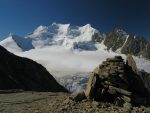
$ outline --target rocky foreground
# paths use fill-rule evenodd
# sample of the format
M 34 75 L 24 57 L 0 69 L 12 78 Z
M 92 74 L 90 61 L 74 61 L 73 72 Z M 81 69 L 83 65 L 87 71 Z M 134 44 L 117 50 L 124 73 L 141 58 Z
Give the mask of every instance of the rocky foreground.
M 21 92 L 17 93 L 1 94 L 0 95 L 0 113 L 131 113 L 150 113 L 150 107 L 138 106 L 140 107 L 132 107 L 129 109 L 124 108 L 126 107 L 119 107 L 112 104 L 105 102 L 107 103 L 98 102 L 91 100 L 87 100 L 87 99 L 80 101 L 82 102 L 77 102 L 73 100 L 72 96 L 69 95 L 71 94 L 64 93 L 60 93 L 42 92 Z

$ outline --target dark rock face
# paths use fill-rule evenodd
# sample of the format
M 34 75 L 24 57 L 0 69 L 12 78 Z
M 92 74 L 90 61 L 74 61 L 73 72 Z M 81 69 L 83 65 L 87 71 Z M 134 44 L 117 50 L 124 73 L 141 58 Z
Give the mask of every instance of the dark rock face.
M 145 72 L 141 72 L 138 70 L 135 62 L 131 55 L 130 54 L 127 58 L 127 62 L 125 63 L 123 60 L 121 56 L 116 56 L 113 58 L 109 58 L 100 65 L 92 72 L 90 77 L 86 88 L 84 93 L 87 98 L 96 100 L 97 101 L 107 101 L 112 102 L 117 105 L 121 105 L 124 106 L 133 104 L 138 105 L 146 104 L 150 104 L 149 101 L 150 97 L 149 94 L 150 89 L 149 74 Z
M 105 34 L 100 35 L 99 33 L 95 33 L 92 37 L 92 39 L 94 42 L 98 42 L 101 43 L 104 39 L 106 37 Z
M 150 59 L 150 43 L 149 41 L 146 45 L 145 50 L 143 56 L 148 59 Z
M 18 89 L 38 91 L 43 91 L 62 92 L 67 92 L 67 90 L 63 87 L 57 83 L 57 82 L 49 72 L 41 65 L 32 60 L 25 58 L 19 57 L 9 52 L 4 48 L 0 46 L 0 84 L 0 90 L 14 89 Z
M 138 69 L 136 65 L 136 63 L 133 58 L 132 55 L 128 55 L 127 58 L 127 63 L 128 67 L 130 67 L 133 72 L 138 73 Z
M 149 95 L 150 95 L 150 73 L 144 72 L 146 71 L 142 71 L 140 72 L 139 73 L 139 74 L 144 84 L 145 88 L 146 88 Z
M 107 47 L 108 51 L 110 48 L 114 51 L 118 50 L 117 49 L 122 47 L 125 42 L 127 35 L 127 33 L 122 30 L 118 29 L 116 29 L 111 32 L 107 34 L 109 35 L 107 35 L 105 40 L 104 43 Z
M 120 52 L 127 55 L 128 54 L 134 55 L 137 56 L 142 56 L 146 58 L 146 59 L 150 59 L 150 42 L 145 39 L 144 37 L 136 36 L 128 34 L 124 31 L 120 29 L 116 29 L 106 35 L 106 37 L 104 41 L 104 43 L 107 47 L 108 50 L 110 50 L 110 49 L 115 52 L 118 50 L 116 49 L 120 49 Z
M 136 37 L 132 35 L 131 34 L 128 38 L 127 42 L 126 43 L 122 49 L 121 52 L 124 54 L 131 54 L 136 56 L 145 55 L 143 54 L 147 51 L 145 51 L 147 43 L 149 43 L 142 37 Z

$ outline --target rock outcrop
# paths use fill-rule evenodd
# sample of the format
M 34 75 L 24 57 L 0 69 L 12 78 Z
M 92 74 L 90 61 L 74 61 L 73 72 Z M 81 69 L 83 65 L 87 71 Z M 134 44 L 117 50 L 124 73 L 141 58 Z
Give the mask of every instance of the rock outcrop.
M 57 82 L 54 78 L 43 66 L 39 64 L 34 61 L 27 58 L 19 57 L 9 52 L 4 48 L 0 46 L 0 90 L 20 89 L 24 90 L 37 91 L 42 91 L 61 92 L 67 92 L 67 90 L 63 87 L 57 83 Z
M 104 42 L 104 43 L 108 50 L 110 50 L 110 49 L 115 52 L 120 52 L 120 53 L 128 55 L 129 54 L 136 56 L 142 56 L 147 59 L 150 60 L 150 42 L 143 37 L 139 36 L 132 35 L 127 33 L 124 30 L 120 29 L 114 29 L 113 31 L 107 34 L 105 39 Z
M 143 79 L 142 81 L 141 75 L 139 74 L 140 72 L 137 68 L 136 64 L 134 60 L 131 55 L 128 55 L 127 60 L 127 62 L 125 63 L 121 56 L 116 56 L 113 58 L 109 58 L 100 65 L 97 67 L 95 69 L 91 74 L 86 88 L 84 92 L 85 93 L 85 97 L 89 99 L 93 99 L 97 101 L 111 102 L 117 105 L 127 107 L 134 105 L 150 104 L 149 101 L 150 98 L 149 93 L 149 83 L 150 82 L 146 81 L 146 85 Z M 78 97 L 79 97 L 79 95 L 75 96 Z M 148 75 L 144 75 L 142 76 L 146 76 Z M 84 96 L 83 93 L 82 96 Z M 81 94 L 80 97 L 81 99 Z
M 111 49 L 113 51 L 115 51 L 123 46 L 126 40 L 126 38 L 128 35 L 126 32 L 120 29 L 114 29 L 113 31 L 107 34 L 105 40 L 104 41 L 105 47 L 106 45 L 108 50 Z

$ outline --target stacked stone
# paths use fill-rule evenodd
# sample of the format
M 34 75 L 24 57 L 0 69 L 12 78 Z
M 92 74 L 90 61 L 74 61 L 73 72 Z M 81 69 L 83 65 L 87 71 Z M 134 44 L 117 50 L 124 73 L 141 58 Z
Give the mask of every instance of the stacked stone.
M 81 101 L 84 98 L 86 98 L 102 102 L 104 101 L 111 102 L 115 103 L 117 105 L 126 107 L 124 108 L 126 109 L 130 109 L 132 108 L 132 104 L 135 105 L 150 105 L 149 99 L 150 97 L 149 95 L 150 89 L 147 84 L 150 82 L 146 79 L 143 79 L 145 75 L 137 69 L 136 63 L 131 55 L 128 55 L 126 63 L 123 60 L 121 56 L 116 56 L 113 58 L 109 58 L 100 65 L 97 67 L 95 69 L 91 74 L 85 90 L 84 93 L 80 93 L 75 97 L 78 97 L 74 99 L 77 101 Z M 146 83 L 142 80 L 147 80 L 146 85 L 143 83 Z M 140 75 L 138 74 L 141 73 Z
M 126 103 L 130 103 L 131 101 L 131 92 L 128 91 L 128 81 L 125 72 L 125 64 L 121 56 L 116 56 L 113 58 L 107 58 L 106 61 L 105 61 L 95 69 L 93 73 L 92 72 L 88 82 L 85 92 L 86 97 L 89 98 L 93 99 L 96 98 L 96 99 L 101 97 L 105 98 L 105 94 L 115 95 L 113 96 L 116 97 L 115 100 L 120 100 Z

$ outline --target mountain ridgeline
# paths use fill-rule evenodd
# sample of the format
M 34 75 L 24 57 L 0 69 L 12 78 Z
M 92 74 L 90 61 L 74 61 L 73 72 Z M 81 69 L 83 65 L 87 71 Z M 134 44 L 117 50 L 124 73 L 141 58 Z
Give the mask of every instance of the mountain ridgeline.
M 104 46 L 101 46 L 106 48 L 102 48 L 106 50 L 124 54 L 130 54 L 136 56 L 144 57 L 145 59 L 150 60 L 150 42 L 143 37 L 132 35 L 125 32 L 124 30 L 120 29 L 115 29 L 111 32 L 106 34 L 107 33 L 102 33 L 100 32 L 89 24 L 82 26 L 75 26 L 68 24 L 61 24 L 53 23 L 52 25 L 48 26 L 40 26 L 32 32 L 28 34 L 25 38 L 18 38 L 18 36 L 14 35 L 10 35 L 9 37 L 4 40 L 0 42 L 0 46 L 1 45 L 6 48 L 10 51 L 12 52 L 25 51 L 36 48 L 42 48 L 55 45 L 62 46 L 68 49 L 74 50 L 77 49 L 79 50 L 94 51 L 99 49 L 98 43 L 99 44 Z
M 61 92 L 67 92 L 67 91 L 64 87 L 57 83 L 57 82 L 54 78 L 42 65 L 37 63 L 34 61 L 27 58 L 20 57 L 13 54 L 9 52 L 4 48 L 1 45 L 0 48 L 0 60 L 1 58 L 0 65 L 0 90 L 11 90 L 16 89 L 28 91 L 42 91 Z
M 144 37 L 136 36 L 128 34 L 122 30 L 118 29 L 116 29 L 114 30 L 107 35 L 104 41 L 104 43 L 107 47 L 108 50 L 110 50 L 110 49 L 115 52 L 119 52 L 123 54 L 129 54 L 137 56 L 141 56 L 145 58 L 150 60 L 150 42 L 145 39 Z

